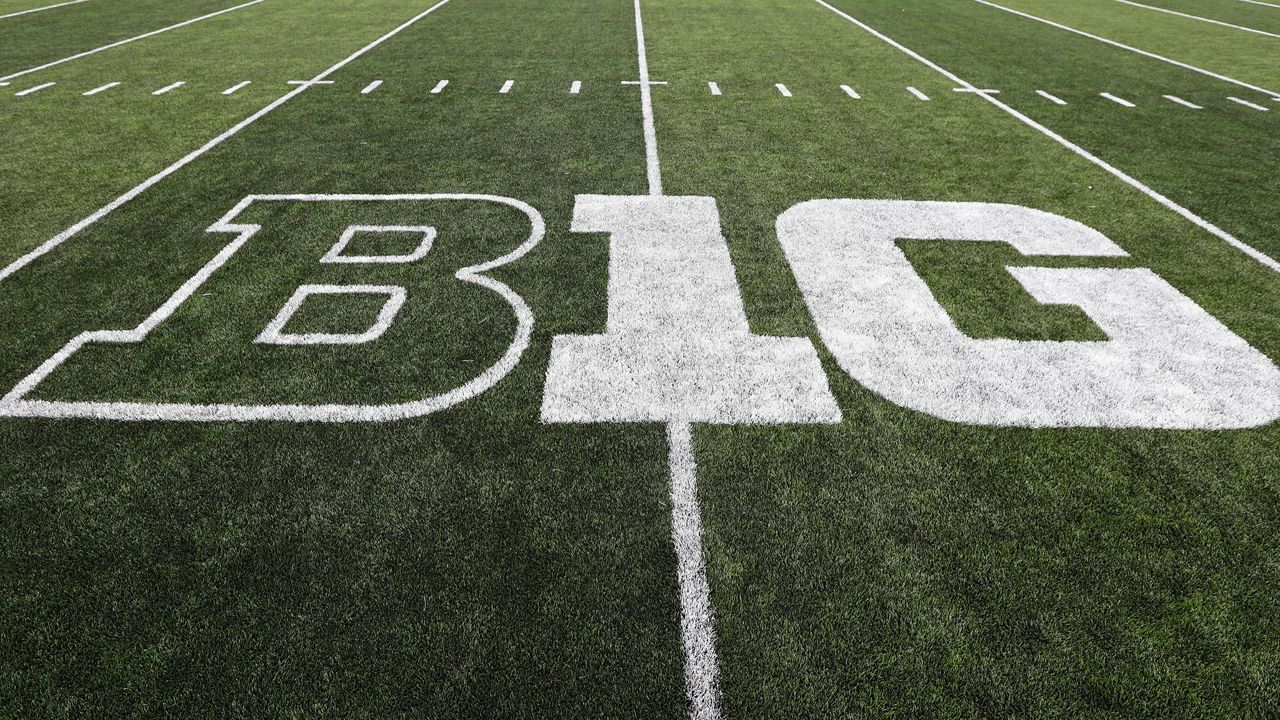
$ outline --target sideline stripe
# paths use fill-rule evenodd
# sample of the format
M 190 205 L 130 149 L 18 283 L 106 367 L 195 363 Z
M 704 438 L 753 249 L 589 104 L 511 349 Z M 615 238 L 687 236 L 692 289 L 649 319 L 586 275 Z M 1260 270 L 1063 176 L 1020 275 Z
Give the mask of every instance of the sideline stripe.
M 582 84 L 580 80 L 573 81 L 569 90 L 570 94 L 579 94 L 581 90 Z
M 235 93 L 239 90 L 251 84 L 251 81 L 243 81 L 222 91 L 221 94 L 226 95 L 231 95 Z
M 1104 98 L 1128 108 L 1136 107 L 1135 104 L 1125 99 L 1119 97 L 1107 92 L 1102 92 L 1098 94 Z
M 46 82 L 15 93 L 15 96 L 21 97 L 29 95 L 52 86 L 56 85 L 56 82 Z
M 121 82 L 117 81 L 102 85 L 82 93 L 82 96 L 92 96 L 117 86 L 121 85 Z
M 1254 248 L 1117 168 L 1001 101 L 997 96 L 979 92 L 980 97 L 1030 127 L 1038 131 L 1079 156 L 1091 162 L 1162 205 L 1274 271 L 1280 272 L 1280 262 Z M 868 25 L 822 0 L 813 0 L 831 11 L 961 86 L 974 88 L 975 86 Z
M 930 98 L 926 94 L 914 87 L 909 86 L 905 89 L 917 98 L 923 101 L 928 101 Z
M 442 92 L 449 84 L 449 80 L 440 80 L 433 88 L 430 92 L 433 94 L 438 94 Z
M 361 94 L 366 95 L 370 94 L 383 84 L 383 80 L 375 80 L 371 82 L 361 90 Z
M 89 1 L 87 0 L 69 0 L 69 1 L 41 7 L 0 15 L 0 19 L 10 18 L 44 11 L 77 4 Z
M 1067 102 L 1049 93 L 1042 90 L 1036 90 L 1037 94 L 1053 102 L 1058 105 L 1067 105 Z
M 6 266 L 0 270 L 0 282 L 115 210 L 224 142 L 255 122 L 307 90 L 309 86 L 303 85 L 295 88 L 238 123 L 106 205 Z M 451 1 L 441 0 L 439 2 L 361 48 L 316 76 L 312 80 L 321 81 Z
M 179 81 L 152 92 L 152 95 L 157 96 L 162 95 L 178 88 L 186 84 L 186 81 Z
M 1136 7 L 1156 11 L 1225 27 L 1275 38 L 1280 38 L 1280 35 L 1273 33 L 1233 24 L 1204 17 L 1140 3 L 1129 0 L 1115 0 L 1117 2 Z
M 785 97 L 792 97 L 792 93 L 784 84 L 780 83 L 776 83 L 775 86 L 781 95 Z
M 1017 15 L 1129 51 L 1177 66 L 1274 97 L 1280 97 L 1280 93 L 1254 85 L 1208 70 L 1127 45 L 1033 15 L 997 4 L 988 0 L 973 0 L 974 2 Z
M 720 96 L 722 93 L 719 87 L 717 82 L 709 81 L 708 85 L 710 93 L 714 96 Z
M 1185 100 L 1176 96 L 1168 95 L 1163 95 L 1164 98 L 1182 106 L 1197 110 L 1203 109 L 1203 107 Z
M 851 86 L 847 85 L 840 85 L 841 88 L 847 95 L 853 99 L 861 99 L 861 97 Z
M 1244 100 L 1230 95 L 1227 99 L 1239 104 L 1256 110 L 1265 112 L 1269 111 L 1269 108 Z
M 136 41 L 157 35 L 172 30 L 187 26 L 207 19 L 257 4 L 264 0 L 251 0 L 245 3 L 211 13 L 163 28 L 112 43 L 90 50 L 1 77 L 0 80 L 8 80 L 82 58 Z
M 507 80 L 502 86 L 499 91 L 500 94 L 505 94 L 509 93 L 514 84 L 515 80 Z

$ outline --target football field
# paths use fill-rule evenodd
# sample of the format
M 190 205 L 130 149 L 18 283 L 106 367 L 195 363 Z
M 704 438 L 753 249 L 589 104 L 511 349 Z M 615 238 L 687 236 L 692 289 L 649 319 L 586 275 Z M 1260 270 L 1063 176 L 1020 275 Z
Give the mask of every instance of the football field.
M 0 717 L 491 718 L 1270 718 L 1280 700 L 1280 0 L 0 0 Z

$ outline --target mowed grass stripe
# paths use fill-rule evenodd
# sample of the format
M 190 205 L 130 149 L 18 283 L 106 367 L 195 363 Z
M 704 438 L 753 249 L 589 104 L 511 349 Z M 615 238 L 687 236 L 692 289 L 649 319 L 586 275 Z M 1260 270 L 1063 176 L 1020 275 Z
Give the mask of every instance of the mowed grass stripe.
M 684 713 L 678 606 L 665 483 L 665 442 L 660 428 L 542 427 L 537 421 L 549 337 L 604 328 L 606 241 L 567 233 L 574 192 L 643 193 L 644 155 L 634 89 L 616 84 L 635 70 L 630 6 L 475 1 L 452 4 L 334 76 L 355 88 L 367 77 L 392 78 L 428 65 L 451 80 L 450 91 L 433 97 L 429 84 L 391 83 L 366 97 L 309 91 L 0 286 L 6 309 L 4 375 L 42 354 L 56 337 L 88 327 L 116 327 L 148 312 L 225 242 L 204 229 L 243 196 L 261 191 L 498 192 L 532 202 L 549 221 L 545 245 L 499 275 L 526 298 L 538 317 L 534 350 L 493 393 L 439 416 L 387 426 L 54 424 L 0 421 L 4 448 L 40 447 L 1 458 L 9 511 L 4 559 L 16 589 L 5 615 L 5 698 L 26 708 L 72 707 L 90 714 L 117 714 L 138 703 L 216 713 L 230 700 L 252 715 L 429 713 L 435 716 L 675 716 Z M 297 369 L 265 378 L 197 333 L 179 337 L 215 315 L 222 334 L 256 333 L 305 276 L 324 271 L 311 255 L 325 240 L 288 230 L 342 216 L 300 214 L 296 207 L 260 219 L 286 234 L 252 248 L 149 348 L 113 359 L 114 381 L 50 388 L 50 392 L 119 392 L 132 397 L 284 390 L 334 397 L 362 394 L 384 368 L 463 371 L 494 348 L 460 341 L 502 337 L 508 313 L 481 294 L 451 287 L 450 264 L 498 252 L 521 228 L 508 217 L 420 210 L 444 230 L 420 269 L 441 284 L 424 286 L 403 268 L 339 268 L 369 281 L 408 282 L 420 321 L 393 326 L 395 345 L 359 359 L 324 350 L 303 363 L 314 370 L 337 360 L 336 375 L 308 378 Z M 519 62 L 531 79 L 508 97 L 495 94 L 490 80 Z M 122 658 L 140 685 L 125 699 L 103 658 Z M 544 101 L 547 87 L 566 97 L 564 72 L 585 82 L 570 108 Z M 198 478 L 174 470 L 204 467 Z M 82 572 L 100 579 L 86 588 Z
M 1271 601 L 1255 594 L 1265 556 L 1278 529 L 1271 495 L 1259 489 L 1280 466 L 1276 427 L 1233 433 L 999 429 L 947 423 L 895 406 L 848 378 L 828 357 L 827 367 L 846 419 L 839 427 L 699 427 L 695 438 L 726 717 L 1076 715 L 1104 710 L 1177 716 L 1248 714 L 1277 689 L 1265 676 Z M 1280 357 L 1280 322 L 1256 309 L 1280 299 L 1276 275 L 1034 130 L 973 96 L 931 91 L 940 78 L 921 64 L 813 3 L 707 2 L 699 5 L 653 0 L 645 5 L 650 64 L 655 79 L 712 77 L 765 90 L 712 97 L 703 87 L 672 84 L 653 93 L 666 193 L 716 196 L 754 332 L 817 337 L 777 244 L 774 218 L 793 204 L 818 197 L 1006 202 L 1063 214 L 1102 231 L 1134 255 L 1126 260 L 1030 259 L 997 244 L 902 241 L 903 249 L 960 328 L 970 336 L 1048 340 L 1093 339 L 1098 328 L 1074 309 L 1039 306 L 1008 276 L 1007 265 L 1150 267 L 1273 358 Z M 852 102 L 837 92 L 800 93 L 799 88 L 835 88 L 852 78 L 862 94 L 862 79 L 896 89 L 900 102 Z M 808 69 L 789 100 L 767 91 L 777 68 L 787 62 Z M 847 7 L 873 26 L 902 7 L 886 1 Z M 1186 688 L 1206 684 L 1225 689 L 1212 697 L 1189 697 Z M 937 98 L 922 104 L 901 91 L 910 84 Z M 957 26 L 938 20 L 941 3 L 920 10 L 934 13 L 941 33 Z M 1004 87 L 988 78 L 966 78 L 985 87 Z

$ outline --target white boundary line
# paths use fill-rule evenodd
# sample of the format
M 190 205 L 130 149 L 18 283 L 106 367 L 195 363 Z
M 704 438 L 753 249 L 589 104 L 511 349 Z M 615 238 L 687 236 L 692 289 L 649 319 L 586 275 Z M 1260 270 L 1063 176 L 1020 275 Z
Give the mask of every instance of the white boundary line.
M 8 80 L 52 67 L 143 39 L 186 26 L 217 16 L 260 3 L 264 0 L 250 0 L 249 2 L 214 12 L 163 28 L 112 43 L 90 50 L 1 77 L 0 80 Z
M 1129 0 L 1114 0 L 1118 2 L 1135 7 L 1159 12 L 1195 20 L 1220 26 L 1257 34 L 1274 38 L 1280 38 L 1280 34 L 1273 33 L 1233 24 L 1204 17 L 1140 3 Z
M 1280 4 L 1276 4 L 1265 2 L 1258 0 L 1241 0 L 1239 1 L 1262 6 L 1276 8 L 1280 8 Z
M 989 0 L 972 0 L 975 2 L 1080 35 L 1101 42 L 1148 57 L 1252 90 L 1260 92 L 1276 98 L 1280 98 L 1280 93 L 1254 85 L 1208 70 L 1127 45 L 1014 9 L 999 5 Z
M 69 0 L 69 1 L 41 7 L 0 15 L 0 20 L 54 9 L 86 2 L 89 0 Z
M 1117 168 L 1001 101 L 998 97 L 985 93 L 977 93 L 986 101 L 1092 163 L 1213 235 L 1274 271 L 1280 272 L 1280 262 L 1254 248 Z M 819 4 L 881 40 L 961 86 L 975 88 L 972 84 L 868 25 L 822 0 L 813 0 Z
M 714 626 L 702 544 L 702 525 L 696 491 L 697 469 L 692 447 L 692 427 L 688 421 L 672 421 L 667 426 L 669 452 L 670 494 L 672 506 L 672 538 L 677 560 L 677 574 L 680 591 L 682 644 L 684 650 L 686 694 L 690 704 L 689 716 L 694 720 L 716 720 L 720 719 L 718 667 Z M 638 63 L 649 192 L 650 196 L 662 196 L 662 189 L 649 72 L 644 37 L 640 0 L 634 0 Z
M 302 85 L 297 87 L 251 115 L 93 213 L 21 257 L 0 269 L 0 282 L 115 210 L 224 142 L 255 122 L 307 90 L 310 85 Z M 313 80 L 320 81 L 357 59 L 451 1 L 441 0 L 439 2 L 361 48 L 316 76 Z

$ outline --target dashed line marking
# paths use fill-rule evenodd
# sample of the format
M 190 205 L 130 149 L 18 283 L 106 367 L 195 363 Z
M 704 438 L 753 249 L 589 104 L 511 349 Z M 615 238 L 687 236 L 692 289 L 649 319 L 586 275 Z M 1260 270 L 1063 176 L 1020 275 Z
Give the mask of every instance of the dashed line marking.
M 21 97 L 26 96 L 55 85 L 55 82 L 47 82 L 15 93 L 15 96 Z
M 1269 108 L 1229 95 L 1228 100 L 1256 110 L 1265 112 L 1269 111 Z
M 708 86 L 710 93 L 714 96 L 718 96 L 722 95 L 721 89 L 719 88 L 718 83 L 713 81 L 709 81 Z
M 1098 94 L 1104 98 L 1128 108 L 1133 108 L 1137 106 L 1135 104 L 1125 99 L 1119 97 L 1107 92 L 1103 92 Z
M 92 96 L 117 86 L 121 85 L 121 82 L 117 81 L 102 85 L 82 93 L 82 96 Z
M 89 0 L 68 0 L 68 1 L 41 7 L 0 15 L 0 19 L 10 18 L 28 14 L 40 12 L 66 6 L 87 2 Z
M 316 85 L 331 85 L 335 82 L 331 80 L 313 80 L 291 80 L 286 83 L 290 85 L 305 86 L 309 87 Z
M 179 81 L 152 92 L 152 95 L 157 96 L 165 94 L 186 84 L 186 81 Z
M 360 91 L 362 95 L 367 95 L 375 91 L 379 87 L 383 84 L 383 80 L 375 80 L 371 82 Z
M 569 90 L 570 94 L 579 94 L 581 90 L 582 84 L 581 80 L 576 80 L 572 82 Z
M 926 94 L 914 87 L 908 86 L 906 90 L 920 100 L 925 101 L 929 101 L 930 99 Z
M 437 84 L 431 91 L 432 94 L 438 94 L 442 92 L 449 84 L 449 80 L 440 80 Z
M 502 86 L 499 91 L 500 94 L 508 94 L 512 88 L 514 84 L 515 80 L 507 80 Z
M 784 84 L 780 83 L 776 83 L 775 86 L 781 95 L 785 97 L 792 97 L 792 94 L 788 88 Z
M 980 94 L 1000 94 L 999 89 L 975 88 L 958 87 L 953 89 L 954 92 L 963 93 Z
M 241 89 L 251 84 L 251 81 L 243 81 L 222 91 L 221 94 L 226 95 L 231 95 L 235 93 Z
M 851 98 L 856 100 L 861 98 L 860 94 L 855 91 L 851 86 L 847 85 L 840 85 L 841 89 Z
M 1178 97 L 1170 95 L 1164 95 L 1163 97 L 1175 103 L 1192 109 L 1199 110 L 1203 109 L 1203 107 Z
M 1043 90 L 1036 90 L 1036 93 L 1041 96 L 1060 106 L 1064 106 L 1068 104 L 1067 102 Z

